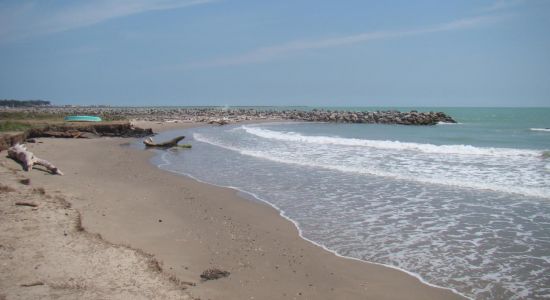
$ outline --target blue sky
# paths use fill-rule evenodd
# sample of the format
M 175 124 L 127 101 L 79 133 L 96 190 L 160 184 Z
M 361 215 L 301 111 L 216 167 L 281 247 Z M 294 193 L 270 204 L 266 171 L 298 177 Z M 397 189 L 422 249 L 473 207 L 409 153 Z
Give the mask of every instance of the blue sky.
M 10 1 L 0 1 L 0 99 L 46 99 L 58 104 L 159 105 L 304 105 L 351 106 L 550 106 L 550 0 L 403 1 L 321 1 L 186 0 Z

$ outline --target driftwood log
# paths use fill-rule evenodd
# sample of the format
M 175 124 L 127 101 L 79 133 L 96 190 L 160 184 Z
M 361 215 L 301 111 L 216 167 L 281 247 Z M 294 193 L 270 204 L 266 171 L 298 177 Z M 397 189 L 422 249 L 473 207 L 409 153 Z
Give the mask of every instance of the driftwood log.
M 184 139 L 186 137 L 184 136 L 180 136 L 165 142 L 159 143 L 155 143 L 151 137 L 146 138 L 143 142 L 147 147 L 156 147 L 167 148 L 174 147 L 178 146 L 178 142 Z
M 222 119 L 217 119 L 211 120 L 207 123 L 212 124 L 216 124 L 220 125 L 220 126 L 229 124 L 229 120 L 228 120 L 224 118 Z
M 30 171 L 33 167 L 33 165 L 39 165 L 43 166 L 48 169 L 51 173 L 55 174 L 64 175 L 61 171 L 51 163 L 43 159 L 38 158 L 31 152 L 27 150 L 25 146 L 20 144 L 16 144 L 8 149 L 8 156 L 13 159 L 21 163 L 26 171 Z
M 38 207 L 38 205 L 32 202 L 16 202 L 15 205 L 18 206 L 25 206 L 34 207 Z

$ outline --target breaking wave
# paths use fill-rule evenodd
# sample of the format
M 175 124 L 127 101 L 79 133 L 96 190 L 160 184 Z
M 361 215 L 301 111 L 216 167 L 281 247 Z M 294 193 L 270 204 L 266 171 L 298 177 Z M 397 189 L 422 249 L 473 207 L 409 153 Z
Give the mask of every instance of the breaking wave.
M 498 148 L 488 148 L 476 147 L 469 145 L 444 145 L 424 144 L 382 140 L 371 140 L 348 138 L 321 136 L 307 136 L 292 132 L 282 132 L 254 127 L 242 126 L 241 128 L 248 133 L 263 138 L 284 141 L 288 141 L 317 144 L 325 144 L 349 146 L 358 146 L 382 149 L 401 150 L 407 150 L 427 153 L 442 154 L 476 155 L 499 156 L 503 157 L 514 156 L 541 156 L 540 151 L 518 149 Z
M 530 128 L 531 131 L 537 131 L 546 132 L 550 132 L 550 128 Z
M 545 186 L 541 182 L 530 178 L 530 174 L 524 175 L 511 172 L 504 174 L 498 168 L 487 175 L 486 171 L 469 168 L 462 168 L 458 162 L 453 162 L 455 171 L 453 175 L 447 175 L 448 171 L 454 169 L 451 166 L 441 170 L 439 159 L 435 159 L 436 163 L 430 163 L 426 157 L 419 163 L 415 163 L 415 157 L 405 156 L 399 158 L 401 165 L 396 165 L 388 168 L 382 164 L 369 164 L 370 159 L 357 153 L 343 152 L 339 155 L 330 149 L 321 150 L 316 152 L 313 147 L 283 148 L 272 147 L 268 148 L 245 148 L 225 143 L 198 133 L 193 134 L 195 140 L 237 152 L 245 155 L 281 163 L 297 165 L 308 167 L 321 168 L 343 172 L 379 176 L 428 184 L 434 184 L 494 191 L 543 198 L 550 198 L 550 183 Z M 275 131 L 246 127 L 250 131 L 262 135 L 284 137 L 286 140 L 304 142 L 301 135 L 293 133 L 277 135 Z M 347 145 L 355 146 L 363 140 L 321 137 L 313 137 L 309 136 L 307 141 L 311 143 L 320 143 L 324 141 L 337 141 L 336 145 Z M 411 150 L 410 144 L 414 144 L 417 149 L 425 145 L 421 144 L 390 142 L 385 145 L 394 145 L 405 144 L 409 146 L 403 149 Z M 532 151 L 517 150 L 517 156 L 533 156 Z M 394 158 L 398 155 L 394 152 L 381 155 L 390 155 Z M 378 161 L 383 161 L 379 153 L 375 153 Z M 420 165 L 412 172 L 411 165 Z M 434 152 L 449 154 L 452 146 L 445 152 Z M 517 177 L 523 177 L 524 182 L 518 182 Z M 515 151 L 512 150 L 505 155 L 509 156 Z M 481 151 L 485 155 L 496 152 L 485 152 Z M 431 150 L 439 148 L 425 147 Z M 499 156 L 496 160 L 503 160 Z M 395 147 L 390 149 L 400 149 Z M 342 157 L 352 157 L 348 159 Z M 436 147 L 441 146 L 429 145 Z

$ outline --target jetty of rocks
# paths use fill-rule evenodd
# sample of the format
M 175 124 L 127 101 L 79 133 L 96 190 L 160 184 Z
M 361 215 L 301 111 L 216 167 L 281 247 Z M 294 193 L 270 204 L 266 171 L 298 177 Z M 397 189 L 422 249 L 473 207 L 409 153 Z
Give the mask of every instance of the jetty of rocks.
M 441 122 L 448 123 L 457 123 L 452 117 L 442 112 L 421 112 L 414 110 L 403 112 L 395 110 L 373 111 L 329 110 L 320 109 L 248 108 L 198 107 L 97 107 L 93 106 L 79 107 L 68 107 L 43 106 L 28 108 L 0 108 L 0 111 L 15 111 L 33 114 L 50 114 L 63 116 L 70 115 L 96 115 L 108 120 L 139 120 L 164 122 L 168 121 L 179 122 L 197 122 L 216 123 L 221 125 L 225 124 L 251 120 L 289 120 L 314 122 L 385 124 L 416 125 L 434 125 Z

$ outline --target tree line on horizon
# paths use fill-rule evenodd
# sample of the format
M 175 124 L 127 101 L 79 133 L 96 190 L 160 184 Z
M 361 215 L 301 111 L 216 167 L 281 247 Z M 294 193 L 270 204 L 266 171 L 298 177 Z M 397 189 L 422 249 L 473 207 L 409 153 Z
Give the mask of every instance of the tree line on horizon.
M 6 99 L 2 99 L 4 100 L 0 100 L 0 106 L 7 107 L 24 107 L 43 106 L 47 106 L 51 104 L 50 101 L 40 100 L 22 100 Z

